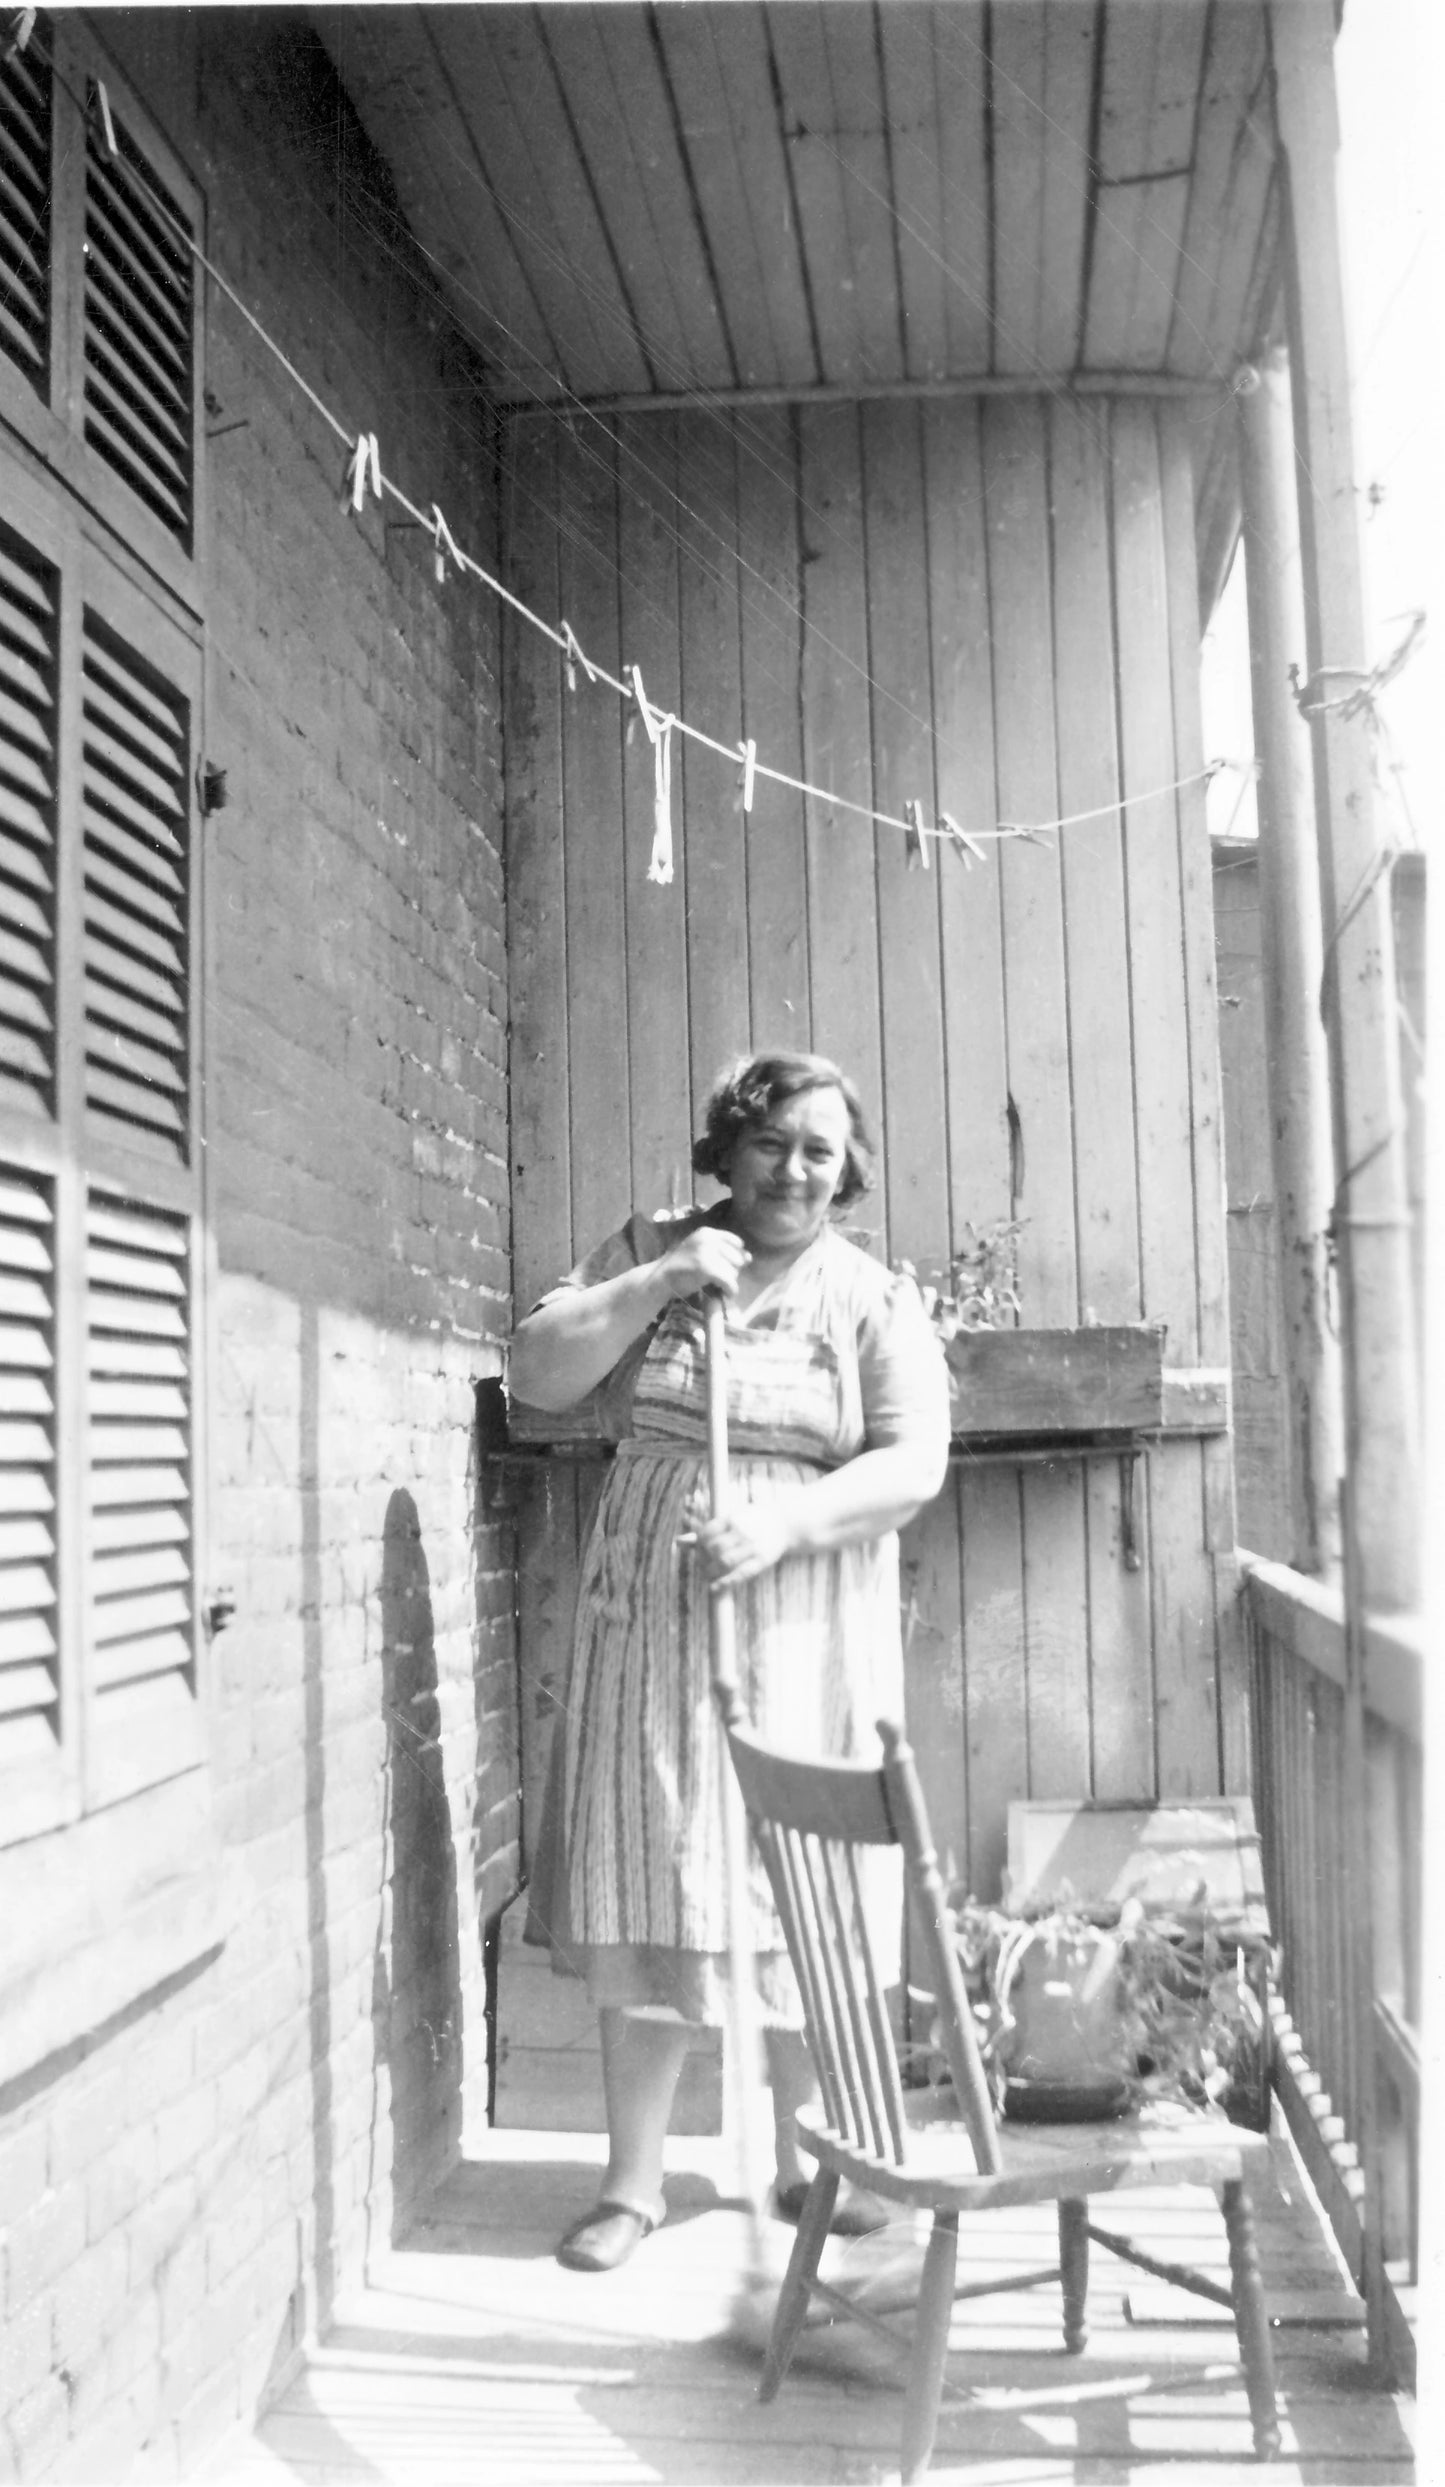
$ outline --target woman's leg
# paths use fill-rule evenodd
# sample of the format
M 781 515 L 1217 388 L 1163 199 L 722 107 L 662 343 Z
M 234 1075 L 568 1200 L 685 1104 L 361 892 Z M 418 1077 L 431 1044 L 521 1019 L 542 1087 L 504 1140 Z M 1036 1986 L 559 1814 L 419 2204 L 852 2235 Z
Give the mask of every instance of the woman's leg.
M 766 2060 L 772 2095 L 777 2183 L 779 2194 L 810 2181 L 815 2164 L 802 2158 L 796 2145 L 796 2109 L 814 2104 L 820 2098 L 816 2074 L 802 2031 L 769 2027 L 764 2034 Z
M 688 2028 L 681 2023 L 649 2019 L 612 2006 L 599 2012 L 603 2078 L 611 2150 L 599 2197 L 661 2219 L 663 2204 L 663 2151 L 679 2076 L 691 2040 Z

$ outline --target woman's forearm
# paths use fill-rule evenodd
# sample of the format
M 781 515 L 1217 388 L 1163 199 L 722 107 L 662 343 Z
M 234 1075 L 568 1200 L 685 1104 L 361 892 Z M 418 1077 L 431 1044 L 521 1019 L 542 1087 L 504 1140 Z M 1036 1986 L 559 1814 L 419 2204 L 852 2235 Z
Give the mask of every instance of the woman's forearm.
M 901 1443 L 868 1450 L 796 1492 L 791 1532 L 797 1552 L 822 1553 L 905 1526 L 938 1493 L 946 1473 L 947 1447 Z
M 508 1365 L 508 1389 L 523 1403 L 552 1413 L 573 1405 L 605 1377 L 630 1345 L 656 1320 L 672 1293 L 671 1280 L 661 1260 L 643 1264 L 590 1287 L 570 1287 L 523 1319 L 512 1336 Z

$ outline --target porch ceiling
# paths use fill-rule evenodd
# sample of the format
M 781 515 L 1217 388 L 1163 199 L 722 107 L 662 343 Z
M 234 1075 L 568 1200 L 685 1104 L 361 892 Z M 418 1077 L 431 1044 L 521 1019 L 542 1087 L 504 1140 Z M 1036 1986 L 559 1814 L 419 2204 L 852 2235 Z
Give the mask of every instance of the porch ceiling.
M 1226 379 L 1252 341 L 1269 288 L 1276 218 L 1263 0 L 774 0 L 658 0 L 528 6 L 324 7 L 313 20 L 460 319 L 482 348 L 501 402 L 751 391 L 861 390 L 968 380 L 1138 375 Z

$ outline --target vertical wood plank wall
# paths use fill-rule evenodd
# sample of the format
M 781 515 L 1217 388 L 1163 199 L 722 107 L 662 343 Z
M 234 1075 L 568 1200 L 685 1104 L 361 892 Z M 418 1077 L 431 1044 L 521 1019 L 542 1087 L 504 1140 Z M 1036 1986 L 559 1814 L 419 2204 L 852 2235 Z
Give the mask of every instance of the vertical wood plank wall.
M 797 775 L 894 812 L 911 796 L 969 829 L 1097 811 L 1046 842 L 995 846 L 972 868 L 935 846 L 929 871 L 909 870 L 900 836 L 761 780 L 745 818 L 735 768 L 687 745 L 674 752 L 675 883 L 651 885 L 652 755 L 635 718 L 522 624 L 510 627 L 506 715 L 515 1287 L 522 1308 L 631 1209 L 690 1198 L 689 1144 L 700 1100 L 725 1057 L 758 1044 L 817 1046 L 853 1071 L 880 1123 L 885 1179 L 863 1213 L 882 1254 L 937 1264 L 969 1222 L 1021 1216 L 1025 1322 L 1166 1321 L 1171 1364 L 1228 1362 L 1209 852 L 1202 789 L 1158 792 L 1200 765 L 1195 576 L 1187 443 L 1169 407 L 1023 399 L 708 414 L 516 419 L 504 450 L 503 507 L 511 586 L 610 667 L 639 664 L 650 699 Z M 904 1543 L 910 1718 L 940 1845 L 981 1894 L 997 1893 L 1012 1796 L 1182 1797 L 1245 1784 L 1245 1709 L 1232 1616 L 1230 1475 L 1225 1447 L 1175 1442 L 1140 1463 L 1144 1566 L 1123 1569 L 1115 1465 L 961 1469 Z M 531 1830 L 549 1709 L 564 1687 L 576 1496 L 560 1477 L 522 1511 L 521 1636 L 529 1689 Z

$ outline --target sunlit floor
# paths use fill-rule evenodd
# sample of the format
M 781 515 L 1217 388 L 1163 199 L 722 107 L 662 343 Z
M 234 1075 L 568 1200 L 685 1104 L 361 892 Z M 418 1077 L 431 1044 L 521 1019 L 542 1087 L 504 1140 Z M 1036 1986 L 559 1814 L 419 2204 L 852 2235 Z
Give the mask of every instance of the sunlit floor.
M 771 2222 L 765 2235 L 725 2198 L 729 2174 L 717 2141 L 673 2142 L 668 2222 L 620 2272 L 598 2277 L 563 2272 L 551 2257 L 557 2234 L 592 2200 L 603 2147 L 595 2137 L 500 2131 L 444 2184 L 424 2220 L 341 2308 L 324 2344 L 248 2441 L 233 2446 L 206 2472 L 208 2487 L 364 2487 L 629 2487 L 654 2480 L 682 2487 L 790 2487 L 896 2479 L 901 2405 L 886 2349 L 853 2324 L 815 2333 L 772 2406 L 756 2402 L 761 2345 L 792 2232 Z M 1076 2358 L 1063 2354 L 1055 2287 L 960 2304 L 932 2479 L 977 2487 L 1128 2482 L 1130 2487 L 1220 2487 L 1232 2480 L 1360 2487 L 1411 2481 L 1410 2404 L 1369 2386 L 1358 2314 L 1285 2142 L 1277 2142 L 1274 2192 L 1258 2204 L 1262 2266 L 1274 2325 L 1284 2448 L 1277 2463 L 1256 2466 L 1230 2316 L 1094 2250 L 1088 2347 Z M 1154 2255 L 1228 2276 L 1223 2229 L 1210 2194 L 1131 2195 L 1127 2230 Z M 965 2231 L 967 2276 L 1047 2261 L 1051 2213 L 999 2213 Z M 857 2244 L 831 2243 L 831 2276 L 886 2296 L 917 2267 L 922 2240 L 907 2225 Z

